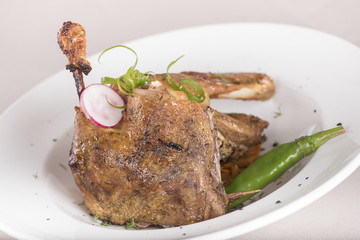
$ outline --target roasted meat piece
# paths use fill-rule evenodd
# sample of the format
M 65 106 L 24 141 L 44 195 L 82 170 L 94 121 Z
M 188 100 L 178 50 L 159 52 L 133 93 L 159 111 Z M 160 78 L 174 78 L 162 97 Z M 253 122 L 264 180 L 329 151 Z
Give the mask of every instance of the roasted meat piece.
M 268 123 L 252 116 L 243 117 L 242 121 L 220 113 L 210 108 L 203 109 L 201 105 L 193 101 L 176 98 L 165 91 L 159 91 L 148 89 L 136 89 L 127 99 L 127 109 L 122 122 L 114 128 L 106 129 L 96 126 L 87 119 L 80 108 L 76 108 L 75 128 L 70 155 L 69 165 L 72 171 L 75 181 L 82 193 L 86 205 L 92 214 L 97 216 L 101 219 L 117 224 L 124 224 L 134 218 L 136 222 L 142 226 L 154 225 L 169 226 L 176 226 L 189 224 L 224 215 L 228 201 L 221 178 L 220 163 L 220 153 L 225 145 L 219 148 L 219 134 L 226 137 L 224 141 L 233 143 L 231 153 L 226 158 L 230 157 L 236 151 L 246 151 L 248 147 L 258 144 L 263 130 Z
M 183 78 L 188 78 L 196 81 L 204 88 L 206 100 L 200 104 L 189 100 L 183 92 L 175 91 L 170 87 L 165 74 L 159 74 L 151 78 L 151 84 L 134 89 L 130 95 L 123 96 L 128 104 L 122 120 L 115 128 L 102 128 L 95 125 L 86 117 L 80 107 L 75 107 L 76 113 L 69 163 L 74 179 L 82 194 L 90 213 L 112 223 L 121 225 L 134 219 L 137 224 L 142 226 L 157 225 L 166 227 L 190 224 L 223 215 L 229 202 L 241 196 L 241 193 L 226 195 L 222 179 L 220 161 L 227 162 L 236 156 L 240 156 L 260 143 L 261 136 L 268 123 L 254 116 L 242 115 L 228 115 L 217 112 L 209 107 L 210 98 L 232 98 L 264 100 L 272 96 L 274 89 L 273 81 L 266 75 L 253 73 L 223 74 L 186 72 L 178 74 L 170 74 L 176 84 Z M 88 74 L 91 69 L 90 63 L 85 59 L 86 51 L 85 31 L 78 23 L 65 22 L 58 35 L 59 46 L 70 62 L 66 68 L 73 72 L 79 97 L 84 87 L 82 73 Z M 120 90 L 114 85 L 114 90 Z
M 263 132 L 268 126 L 268 122 L 261 119 L 257 117 L 252 115 L 242 114 L 224 114 L 217 111 L 211 109 L 213 116 L 213 121 L 216 128 L 218 132 L 218 140 L 220 148 L 221 161 L 224 162 L 235 160 L 235 161 L 239 159 L 250 147 L 255 146 L 261 144 L 261 139 Z
M 201 221 L 225 214 L 227 200 L 223 185 L 221 181 L 219 156 L 216 135 L 209 110 L 204 111 L 195 101 L 173 99 L 168 95 L 156 93 L 146 95 L 134 94 L 129 97 L 126 118 L 116 128 L 110 129 L 99 128 L 91 123 L 85 116 L 80 109 L 76 108 L 75 130 L 70 155 L 69 164 L 74 176 L 75 181 L 82 192 L 86 205 L 92 214 L 97 214 L 100 219 L 109 221 L 116 224 L 123 224 L 133 218 L 138 222 L 154 225 L 171 226 L 185 225 Z

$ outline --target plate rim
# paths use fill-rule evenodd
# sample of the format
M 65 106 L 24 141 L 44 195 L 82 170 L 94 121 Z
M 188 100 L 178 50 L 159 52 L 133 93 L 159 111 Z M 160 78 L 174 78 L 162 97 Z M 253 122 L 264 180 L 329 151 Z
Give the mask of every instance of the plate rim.
M 234 25 L 249 25 L 258 26 L 262 25 L 292 28 L 296 28 L 308 31 L 312 31 L 318 33 L 324 34 L 342 41 L 344 43 L 349 44 L 354 47 L 360 50 L 356 45 L 341 38 L 318 30 L 296 25 L 277 23 L 251 22 L 241 23 L 233 22 L 225 23 L 209 24 L 167 31 L 147 36 L 130 41 L 124 44 L 130 45 L 138 42 L 145 41 L 149 38 L 157 38 L 163 35 L 173 34 L 177 32 L 186 31 L 190 29 L 194 30 L 205 27 L 208 28 L 218 27 Z M 274 222 L 295 212 L 320 198 L 321 197 L 334 188 L 350 175 L 360 164 L 360 156 L 358 153 L 351 162 L 352 171 L 347 170 L 347 174 L 340 174 L 341 172 L 337 173 L 339 179 L 335 180 L 334 176 L 331 178 L 332 182 L 331 188 L 328 186 L 322 190 L 324 192 L 321 194 L 316 194 L 316 197 L 314 201 L 314 196 L 308 196 L 306 205 L 303 204 L 293 211 L 287 212 L 287 214 L 278 217 Z M 3 118 L 16 108 L 18 104 L 28 97 L 34 90 L 42 87 L 48 81 L 53 78 L 55 78 L 59 75 L 63 74 L 66 70 L 61 70 L 43 80 L 35 85 L 29 89 L 23 94 L 13 102 L 1 113 L 0 118 L 0 123 Z M 221 234 L 225 231 L 232 232 L 236 231 L 229 231 L 232 229 L 238 230 L 239 225 L 232 227 L 217 231 L 197 237 L 194 237 L 194 239 L 199 239 L 207 237 L 207 240 L 210 235 L 218 236 L 215 234 Z M 0 220 L 0 229 L 12 236 L 16 236 L 21 238 L 25 236 L 15 234 L 11 231 L 7 231 L 7 230 Z M 304 197 L 308 195 L 315 195 L 314 191 L 311 191 L 310 193 L 303 197 L 293 202 L 288 205 L 296 205 L 300 200 L 304 201 Z M 262 225 L 262 226 L 254 228 L 249 231 L 242 232 L 242 234 L 255 230 L 271 223 L 271 222 Z M 228 234 L 228 237 L 232 237 L 239 236 L 238 234 L 232 235 Z M 94 57 L 100 53 L 95 53 L 88 57 Z M 283 206 L 283 208 L 278 209 L 275 211 L 285 211 Z M 330 184 L 328 180 L 327 185 Z M 347 168 L 351 168 L 348 165 Z M 345 171 L 344 169 L 341 171 Z

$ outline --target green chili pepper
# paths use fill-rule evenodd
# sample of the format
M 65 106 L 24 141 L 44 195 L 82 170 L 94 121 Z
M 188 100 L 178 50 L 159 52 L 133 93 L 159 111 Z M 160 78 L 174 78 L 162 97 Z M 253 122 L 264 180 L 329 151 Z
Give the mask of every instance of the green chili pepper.
M 320 132 L 310 136 L 305 136 L 288 143 L 282 144 L 261 156 L 252 164 L 237 176 L 230 184 L 226 186 L 226 194 L 244 192 L 263 189 L 264 187 L 278 178 L 300 160 L 314 152 L 324 143 L 330 139 L 340 134 L 345 132 L 345 129 L 341 126 Z M 255 194 L 249 194 L 241 198 L 236 200 L 231 203 L 228 209 L 235 207 L 237 205 L 242 203 Z

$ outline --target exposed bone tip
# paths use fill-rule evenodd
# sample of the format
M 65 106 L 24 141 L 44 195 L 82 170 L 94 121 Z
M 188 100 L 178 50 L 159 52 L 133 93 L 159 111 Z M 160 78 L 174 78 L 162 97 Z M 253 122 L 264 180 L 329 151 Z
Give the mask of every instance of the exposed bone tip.
M 82 73 L 86 75 L 92 70 L 90 62 L 85 59 L 86 55 L 86 50 L 87 42 L 85 36 L 85 30 L 80 24 L 71 22 L 72 21 L 66 21 L 60 29 L 57 35 L 58 44 L 63 53 L 65 54 L 68 60 L 68 64 L 66 65 L 66 69 L 70 70 L 74 76 L 78 94 L 80 94 L 84 88 L 84 85 Z

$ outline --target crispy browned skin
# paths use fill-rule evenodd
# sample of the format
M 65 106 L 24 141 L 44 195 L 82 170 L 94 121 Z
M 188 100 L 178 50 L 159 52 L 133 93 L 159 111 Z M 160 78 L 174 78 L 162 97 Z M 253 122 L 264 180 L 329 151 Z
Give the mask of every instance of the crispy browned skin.
M 261 119 L 255 116 L 251 115 L 234 113 L 232 114 L 224 114 L 214 110 L 212 110 L 213 114 L 215 115 L 214 119 L 214 123 L 221 134 L 228 140 L 236 143 L 237 144 L 247 144 L 252 146 L 261 143 L 261 136 L 264 130 L 264 129 L 268 127 L 268 122 Z M 238 134 L 234 134 L 235 131 Z
M 260 144 L 263 133 L 264 130 L 268 127 L 269 123 L 268 122 L 257 117 L 252 115 L 240 114 L 235 113 L 231 114 L 224 114 L 217 111 L 211 109 L 211 113 L 213 114 L 213 121 L 216 128 L 218 132 L 218 138 L 221 161 L 224 163 L 230 161 L 235 161 L 239 160 L 242 156 L 248 149 L 252 147 Z
M 134 94 L 128 98 L 127 116 L 115 129 L 105 129 L 97 127 L 88 120 L 78 107 L 76 111 L 75 128 L 69 164 L 77 184 L 82 192 L 86 205 L 92 214 L 97 214 L 100 219 L 109 221 L 116 224 L 123 224 L 134 218 L 136 222 L 167 226 L 174 226 L 190 224 L 223 215 L 228 201 L 221 181 L 219 156 L 216 139 L 216 133 L 213 127 L 210 113 L 204 110 L 195 102 L 187 100 L 176 100 L 167 95 L 153 93 L 148 95 Z
M 251 147 L 260 144 L 263 132 L 268 126 L 268 122 L 252 115 L 234 113 L 230 114 L 223 114 L 209 107 L 210 102 L 210 98 L 207 94 L 207 100 L 199 104 L 204 110 L 209 110 L 212 116 L 213 122 L 217 131 L 217 140 L 219 144 L 220 156 L 220 160 L 223 162 L 234 160 L 238 160 L 239 157 Z M 161 83 L 154 84 L 157 86 L 150 86 L 149 89 L 134 89 L 134 92 L 139 94 L 146 95 L 157 93 L 161 93 L 175 99 L 187 100 L 187 96 L 182 92 L 176 92 L 169 86 L 168 82 L 163 79 L 164 75 L 161 74 L 160 77 L 155 78 Z M 179 81 L 178 75 L 172 74 L 174 81 Z M 117 85 L 112 85 L 113 89 L 117 91 Z
M 233 160 L 237 160 L 251 147 L 261 143 L 261 139 L 264 129 L 268 127 L 268 122 L 252 115 L 240 114 L 232 113 L 234 114 L 223 114 L 213 109 L 209 108 L 211 95 L 207 93 L 207 88 L 204 88 L 206 96 L 206 100 L 199 104 L 204 110 L 209 109 L 213 117 L 213 122 L 217 131 L 221 161 L 224 162 Z M 153 81 L 157 80 L 158 83 L 150 85 L 149 90 L 145 89 L 135 89 L 134 91 L 138 93 L 149 94 L 154 91 L 169 94 L 172 98 L 186 100 L 189 98 L 182 92 L 173 90 L 168 81 L 165 74 L 159 74 L 151 80 Z M 210 86 L 212 79 L 201 80 L 200 77 L 196 77 L 181 73 L 179 74 L 170 74 L 172 79 L 175 83 L 179 83 L 182 78 L 190 78 L 204 85 L 204 82 Z M 237 79 L 242 79 L 243 83 L 246 84 L 246 78 L 248 83 L 252 84 L 253 80 L 249 79 L 245 73 L 240 73 L 236 74 L 224 74 L 227 75 L 232 75 Z M 222 86 L 217 84 L 217 83 L 214 79 L 213 89 L 218 89 L 217 92 L 221 90 Z M 117 86 L 113 84 L 113 88 L 116 90 Z M 236 88 L 239 86 L 235 84 L 234 87 Z M 197 73 L 198 75 L 202 75 L 202 73 Z M 203 74 L 207 76 L 211 74 Z M 253 76 L 253 74 L 248 75 Z M 196 92 L 192 94 L 197 94 Z
M 92 70 L 91 66 L 89 62 L 85 59 L 86 55 L 86 50 L 87 42 L 85 36 L 85 31 L 81 25 L 76 23 L 72 23 L 71 21 L 63 22 L 63 25 L 60 29 L 57 36 L 59 45 L 62 51 L 66 56 L 69 62 L 66 66 L 66 69 L 68 69 L 72 72 L 74 77 L 77 90 L 79 97 L 84 87 L 82 72 L 86 75 Z

